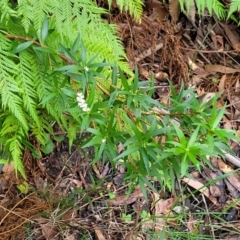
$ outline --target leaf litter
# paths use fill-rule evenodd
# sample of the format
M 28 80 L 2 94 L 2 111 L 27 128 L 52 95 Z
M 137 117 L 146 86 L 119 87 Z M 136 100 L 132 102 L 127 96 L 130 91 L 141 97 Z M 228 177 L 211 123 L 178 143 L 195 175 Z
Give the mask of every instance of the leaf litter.
M 5 165 L 0 176 L 0 239 L 80 239 L 84 236 L 88 239 L 150 239 L 149 232 L 159 234 L 167 232 L 165 239 L 172 239 L 167 237 L 174 230 L 200 235 L 208 234 L 218 239 L 239 239 L 239 211 L 240 179 L 236 166 L 240 167 L 239 150 L 239 144 L 231 145 L 236 155 L 230 156 L 234 161 L 224 162 L 220 159 L 211 159 L 214 169 L 204 168 L 202 173 L 193 173 L 187 178 L 183 178 L 181 182 L 177 183 L 173 193 L 163 190 L 156 182 L 158 193 L 149 190 L 147 203 L 138 187 L 134 188 L 130 195 L 125 195 L 128 187 L 123 181 L 125 172 L 124 168 L 112 170 L 107 163 L 90 164 L 94 149 L 88 149 L 86 154 L 74 148 L 69 151 L 67 142 L 59 144 L 55 143 L 54 152 L 46 155 L 40 160 L 33 159 L 30 153 L 26 150 L 24 154 L 24 163 L 27 173 L 30 191 L 24 194 L 16 187 L 24 183 L 24 179 L 16 178 L 12 164 Z M 214 17 L 202 16 L 197 16 L 194 1 L 191 2 L 189 14 L 184 15 L 180 14 L 178 1 L 170 0 L 169 3 L 149 0 L 146 4 L 141 23 L 137 23 L 126 13 L 122 13 L 114 6 L 108 22 L 119 25 L 119 35 L 124 44 L 129 61 L 129 65 L 133 68 L 136 63 L 142 79 L 148 79 L 153 72 L 156 86 L 155 98 L 164 101 L 163 95 L 170 95 L 168 84 L 168 78 L 178 87 L 184 79 L 185 87 L 194 86 L 196 90 L 196 97 L 200 98 L 222 92 L 219 106 L 226 102 L 228 112 L 223 118 L 223 128 L 239 130 L 240 102 L 239 90 L 240 63 L 240 31 L 238 26 L 229 22 L 218 22 Z M 123 214 L 131 216 L 132 220 L 128 222 L 123 219 Z M 219 226 L 215 229 L 211 228 L 211 223 Z

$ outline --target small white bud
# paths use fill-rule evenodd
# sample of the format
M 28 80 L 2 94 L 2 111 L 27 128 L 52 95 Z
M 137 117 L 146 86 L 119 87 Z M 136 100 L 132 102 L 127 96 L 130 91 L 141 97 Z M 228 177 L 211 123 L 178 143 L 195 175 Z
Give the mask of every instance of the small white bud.
M 84 98 L 84 95 L 82 93 L 78 92 L 77 95 L 79 98 Z
M 88 73 L 89 69 L 87 66 L 86 66 L 84 67 L 85 71 L 87 71 Z
M 85 112 L 90 111 L 90 107 L 89 109 L 88 106 L 84 98 L 84 95 L 81 93 L 77 93 L 77 99 L 76 97 L 78 105 L 82 110 L 83 111 Z
M 85 103 L 85 100 L 81 98 L 77 98 L 77 102 L 83 104 L 81 103 Z
M 86 103 L 85 102 L 81 104 L 81 108 L 87 108 L 88 107 Z
M 101 141 L 102 143 L 106 142 L 106 139 L 102 139 Z

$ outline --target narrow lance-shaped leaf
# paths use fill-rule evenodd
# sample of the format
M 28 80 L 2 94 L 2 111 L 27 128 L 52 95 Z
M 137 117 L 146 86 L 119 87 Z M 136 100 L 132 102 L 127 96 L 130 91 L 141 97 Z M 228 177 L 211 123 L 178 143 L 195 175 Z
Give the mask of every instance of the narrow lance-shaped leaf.
M 48 19 L 46 17 L 45 15 L 45 17 L 42 25 L 41 34 L 41 42 L 44 43 L 48 35 Z
M 25 42 L 17 46 L 16 49 L 15 49 L 11 52 L 15 53 L 13 54 L 18 53 L 30 47 L 33 43 L 32 41 L 27 41 L 29 42 Z
M 80 40 L 80 35 L 79 33 L 75 40 L 72 47 L 71 47 L 70 51 L 73 55 L 74 54 L 77 52 L 79 46 Z

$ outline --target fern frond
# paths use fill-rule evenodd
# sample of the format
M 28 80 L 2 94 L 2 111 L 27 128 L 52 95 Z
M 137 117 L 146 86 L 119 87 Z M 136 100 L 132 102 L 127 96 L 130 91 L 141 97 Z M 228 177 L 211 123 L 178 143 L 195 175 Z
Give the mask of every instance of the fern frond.
M 126 0 L 116 0 L 117 5 L 119 6 L 121 11 L 123 10 L 128 11 L 129 11 L 130 14 L 133 15 L 136 20 L 139 20 L 142 14 L 143 8 L 143 1 L 141 0 L 130 0 L 132 1 Z M 108 0 L 110 6 L 112 4 L 112 0 Z
M 10 4 L 9 1 L 10 0 L 1 0 L 0 9 L 0 13 L 1 17 L 0 21 L 3 21 L 3 19 L 9 19 L 11 17 L 16 17 L 17 15 L 16 11 L 12 9 Z
M 38 126 L 40 126 L 36 102 L 37 103 L 38 102 L 37 97 L 37 95 L 35 91 L 35 77 L 38 73 L 39 70 L 35 67 L 33 55 L 27 52 L 27 51 L 23 51 L 19 53 L 19 59 L 20 61 L 18 65 L 19 67 L 19 73 L 16 79 L 21 87 L 22 91 L 21 96 L 22 94 L 23 105 L 26 110 L 29 114 L 31 118 L 35 121 Z
M 77 132 L 79 132 L 79 128 L 77 124 L 73 124 L 75 123 L 72 121 L 71 122 L 70 120 L 69 125 L 67 129 L 68 131 L 68 135 L 67 135 L 69 139 L 69 146 L 71 147 L 73 143 L 73 142 L 76 138 Z
M 32 23 L 33 19 L 35 15 L 31 14 L 33 13 L 33 7 L 30 1 L 24 0 L 25 1 L 20 1 L 18 5 L 18 10 L 17 15 L 22 18 L 21 20 L 22 24 L 25 29 L 25 30 L 27 34 Z
M 207 9 L 208 10 L 210 15 L 212 15 L 214 11 L 219 20 L 225 19 L 227 15 L 227 11 L 224 5 L 218 0 L 197 0 L 195 1 L 197 10 L 200 15 L 204 13 L 205 9 Z M 179 1 L 182 11 L 185 11 L 184 4 L 186 7 L 186 11 L 189 12 L 189 10 L 191 3 L 195 0 L 179 0 Z
M 31 131 L 32 133 L 40 144 L 44 145 L 46 142 L 46 132 L 52 134 L 53 132 L 52 126 L 51 126 L 50 122 L 46 120 L 47 118 L 43 115 L 39 115 L 38 117 L 41 124 L 39 125 L 35 124 L 35 122 L 32 122 L 31 127 Z
M 231 3 L 228 15 L 229 18 L 234 12 L 239 11 L 240 11 L 240 1 L 238 0 L 232 0 Z
M 35 29 L 39 37 L 40 34 L 40 31 L 39 31 L 42 27 L 43 19 L 44 21 L 45 15 L 48 15 L 51 11 L 51 1 L 47 0 L 40 0 L 42 1 L 36 0 L 29 0 L 29 4 L 33 5 L 32 6 L 32 11 L 37 14 L 35 15 L 34 15 L 32 20 L 33 22 L 34 29 Z
M 101 19 L 101 14 L 107 14 L 106 10 L 98 7 L 92 0 L 51 0 L 53 1 L 46 0 L 42 1 L 34 0 L 21 0 L 19 3 L 18 15 L 22 17 L 22 23 L 26 30 L 25 32 L 30 31 L 32 24 L 38 35 L 41 31 L 42 23 L 45 15 L 49 16 L 49 25 L 53 27 L 55 31 L 49 35 L 46 41 L 48 45 L 54 49 L 59 48 L 59 38 L 61 38 L 63 45 L 68 48 L 71 47 L 76 38 L 79 33 L 87 49 L 88 54 L 91 56 L 96 54 L 99 56 L 98 61 L 102 61 L 103 59 L 109 62 L 115 62 L 121 65 L 121 68 L 129 73 L 131 72 L 130 67 L 123 61 L 126 61 L 126 55 L 120 39 L 116 35 L 116 26 L 108 24 Z M 142 9 L 142 0 L 137 0 L 131 1 L 121 0 L 123 4 L 122 5 L 124 9 L 129 11 L 136 16 L 140 17 Z
M 11 153 L 12 158 L 16 172 L 16 175 L 18 171 L 26 180 L 26 175 L 24 169 L 23 163 L 21 158 L 22 154 L 23 147 L 21 143 L 22 142 L 22 138 L 21 134 L 23 133 L 21 128 L 20 126 L 13 136 L 6 141 L 6 146 L 8 146 L 9 150 Z
M 22 100 L 19 96 L 18 94 L 21 90 L 18 84 L 14 78 L 18 73 L 18 69 L 16 65 L 10 58 L 14 58 L 15 56 L 10 54 L 11 45 L 8 39 L 6 39 L 1 33 L 0 36 L 0 80 L 1 78 L 0 89 L 1 101 L 3 109 L 8 109 L 13 113 L 24 128 L 27 133 L 28 129 L 28 124 L 23 112 L 22 107 Z

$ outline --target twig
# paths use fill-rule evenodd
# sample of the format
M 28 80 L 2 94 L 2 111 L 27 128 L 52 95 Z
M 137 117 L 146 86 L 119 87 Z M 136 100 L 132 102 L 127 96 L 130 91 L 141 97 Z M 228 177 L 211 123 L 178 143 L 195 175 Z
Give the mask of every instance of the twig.
M 224 154 L 227 160 L 236 166 L 236 167 L 240 167 L 240 158 L 238 158 L 238 157 L 226 152 L 227 151 L 222 150 L 222 151 Z
M 150 47 L 149 49 L 140 54 L 139 56 L 135 58 L 135 62 L 138 62 L 150 55 L 152 54 L 152 50 Z M 155 52 L 156 52 L 162 48 L 163 47 L 163 43 L 160 43 L 156 45 Z

